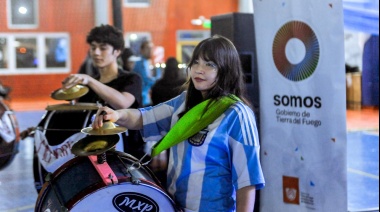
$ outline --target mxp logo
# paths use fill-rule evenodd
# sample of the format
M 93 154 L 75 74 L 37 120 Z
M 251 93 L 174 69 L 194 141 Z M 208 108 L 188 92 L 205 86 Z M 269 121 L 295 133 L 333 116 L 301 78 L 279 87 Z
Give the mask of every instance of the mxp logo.
M 149 197 L 142 194 L 137 193 L 133 192 L 124 192 L 116 195 L 113 199 L 113 204 L 116 209 L 121 212 L 159 212 L 159 208 L 157 204 L 154 200 Z

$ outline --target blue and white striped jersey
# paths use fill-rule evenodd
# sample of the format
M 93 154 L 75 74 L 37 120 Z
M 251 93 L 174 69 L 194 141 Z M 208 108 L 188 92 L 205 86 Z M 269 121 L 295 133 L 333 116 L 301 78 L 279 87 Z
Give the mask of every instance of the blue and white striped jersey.
M 253 111 L 241 102 L 237 102 L 228 109 L 209 126 L 194 136 L 174 146 L 170 150 L 170 155 L 168 169 L 168 191 L 174 198 L 176 203 L 187 211 L 219 211 L 224 212 L 231 211 L 235 211 L 236 191 L 246 186 L 255 185 L 257 190 L 263 188 L 265 183 L 259 160 L 259 142 L 255 119 Z M 178 120 L 178 113 L 183 111 L 187 92 L 183 92 L 182 94 L 175 98 L 166 102 L 153 107 L 149 107 L 141 109 L 143 120 L 143 125 L 142 134 L 145 141 L 158 141 L 165 135 Z

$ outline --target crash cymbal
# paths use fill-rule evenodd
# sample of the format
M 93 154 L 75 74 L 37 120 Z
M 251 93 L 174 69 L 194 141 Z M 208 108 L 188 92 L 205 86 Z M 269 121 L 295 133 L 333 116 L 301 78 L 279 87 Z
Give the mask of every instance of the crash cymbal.
M 117 135 L 110 135 L 106 136 L 87 136 L 84 138 L 80 140 L 72 146 L 71 151 L 74 154 L 78 156 L 100 155 L 101 154 L 113 148 L 119 140 L 119 136 Z
M 98 108 L 97 104 L 95 103 L 77 103 L 73 104 L 64 104 L 48 105 L 46 108 L 46 110 L 50 111 L 59 110 L 67 110 L 71 111 L 80 110 L 97 110 Z
M 121 133 L 126 131 L 127 129 L 127 128 L 119 126 L 115 126 L 114 123 L 108 121 L 103 123 L 103 127 L 98 129 L 93 129 L 92 127 L 88 127 L 81 130 L 81 132 L 86 134 L 93 135 L 101 136 L 102 135 L 111 135 Z
M 51 96 L 53 99 L 60 100 L 72 100 L 80 97 L 86 94 L 89 90 L 90 89 L 86 86 L 80 85 L 76 85 L 68 89 L 58 89 L 52 92 Z

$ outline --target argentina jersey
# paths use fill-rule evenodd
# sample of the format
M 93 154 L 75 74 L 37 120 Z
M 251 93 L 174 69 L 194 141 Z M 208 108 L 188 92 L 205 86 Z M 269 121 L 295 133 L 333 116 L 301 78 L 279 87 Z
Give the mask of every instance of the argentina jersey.
M 193 136 L 171 148 L 168 169 L 168 192 L 173 196 L 176 203 L 187 211 L 235 211 L 236 191 L 242 187 L 254 185 L 258 190 L 264 186 L 264 180 L 259 161 L 259 143 L 257 130 L 254 115 L 251 109 L 239 101 L 229 108 L 211 124 Z M 162 138 L 178 120 L 177 114 L 183 111 L 186 94 L 185 92 L 176 98 L 154 107 L 143 109 L 141 111 L 143 115 L 143 136 L 146 141 L 156 141 Z

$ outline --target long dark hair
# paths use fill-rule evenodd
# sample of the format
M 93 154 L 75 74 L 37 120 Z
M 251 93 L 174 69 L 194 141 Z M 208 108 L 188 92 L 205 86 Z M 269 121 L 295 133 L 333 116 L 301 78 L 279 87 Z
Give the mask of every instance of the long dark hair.
M 177 59 L 173 57 L 169 57 L 166 61 L 166 66 L 164 70 L 164 74 L 163 75 L 162 80 L 168 83 L 173 82 L 175 83 L 177 80 L 181 78 L 180 74 L 180 70 L 178 66 L 179 63 L 178 63 Z
M 214 87 L 209 90 L 206 97 L 203 99 L 201 92 L 195 88 L 191 78 L 187 81 L 187 96 L 185 110 L 182 115 L 199 103 L 207 99 L 211 99 L 210 103 L 219 99 L 225 96 L 234 95 L 241 99 L 245 104 L 250 105 L 245 96 L 245 87 L 244 76 L 239 55 L 233 43 L 228 39 L 219 35 L 215 35 L 202 41 L 195 47 L 192 57 L 187 67 L 187 72 L 189 72 L 194 62 L 200 58 L 206 61 L 211 61 L 215 63 L 217 67 L 217 79 Z

